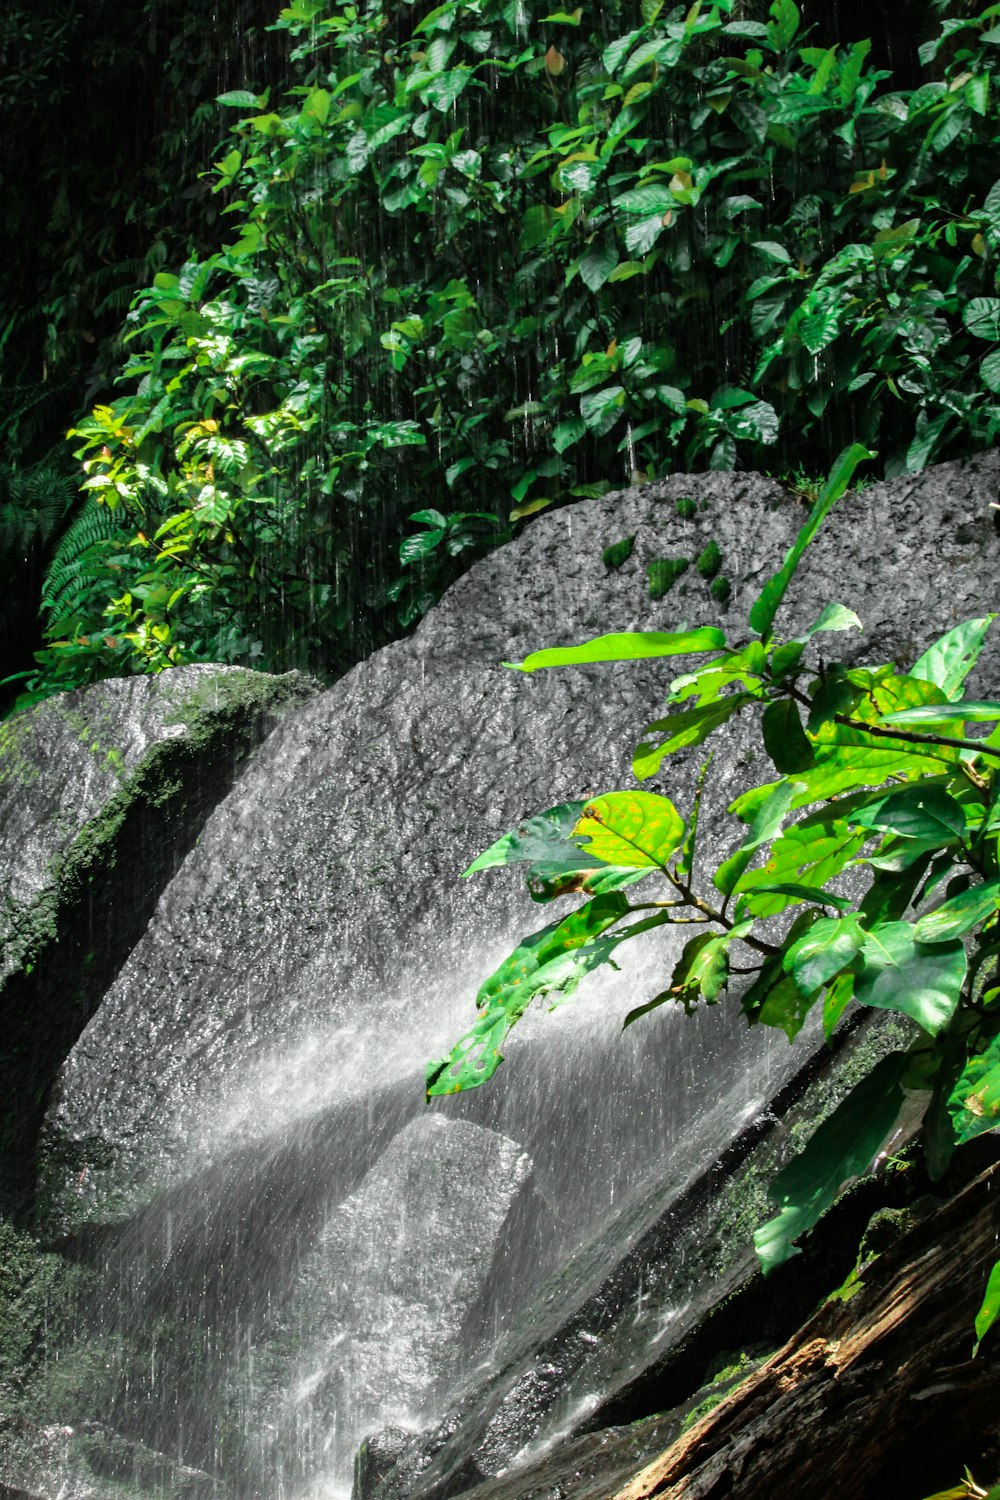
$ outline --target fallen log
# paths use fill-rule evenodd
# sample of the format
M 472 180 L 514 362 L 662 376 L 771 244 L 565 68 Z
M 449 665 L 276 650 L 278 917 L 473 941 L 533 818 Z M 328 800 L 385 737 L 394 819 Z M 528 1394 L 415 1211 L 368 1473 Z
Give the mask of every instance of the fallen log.
M 1000 1480 L 1000 1325 L 989 1333 L 973 1359 L 974 1325 L 990 1269 L 1000 1256 L 1000 1163 L 994 1164 L 945 1205 L 928 1214 L 862 1270 L 858 1280 L 827 1301 L 789 1341 L 616 1494 L 614 1500 L 714 1500 L 731 1495 L 741 1500 L 830 1500 L 865 1500 L 874 1496 L 914 1500 L 960 1485 L 965 1466 L 986 1486 Z

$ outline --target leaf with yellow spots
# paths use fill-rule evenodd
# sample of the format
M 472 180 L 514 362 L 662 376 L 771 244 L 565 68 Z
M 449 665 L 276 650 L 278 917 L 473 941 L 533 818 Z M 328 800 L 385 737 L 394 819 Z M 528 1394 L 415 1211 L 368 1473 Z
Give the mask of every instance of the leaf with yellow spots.
M 587 802 L 573 831 L 576 839 L 586 838 L 585 852 L 618 867 L 641 868 L 662 867 L 683 842 L 686 825 L 671 801 L 666 797 L 642 791 L 620 791 L 606 794 Z

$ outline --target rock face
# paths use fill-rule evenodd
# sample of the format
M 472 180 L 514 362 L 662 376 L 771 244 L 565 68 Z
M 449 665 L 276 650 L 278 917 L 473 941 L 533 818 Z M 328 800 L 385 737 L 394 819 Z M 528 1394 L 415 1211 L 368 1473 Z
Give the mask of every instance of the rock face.
M 630 751 L 684 662 L 520 675 L 499 666 L 540 646 L 571 643 L 601 632 L 719 624 L 721 607 L 693 565 L 661 600 L 650 598 L 648 569 L 657 559 L 696 558 L 714 540 L 733 591 L 722 621 L 738 639 L 750 604 L 805 517 L 776 484 L 756 476 L 677 476 L 544 517 L 458 582 L 416 632 L 282 718 L 211 811 L 127 946 L 53 1091 L 42 1136 L 38 1221 L 49 1234 L 81 1234 L 80 1252 L 107 1269 L 93 1317 L 118 1323 L 135 1354 L 105 1420 L 253 1494 L 308 1493 L 309 1484 L 349 1484 L 342 1456 L 333 1481 L 318 1450 L 344 1452 L 372 1426 L 396 1428 L 373 1446 L 369 1489 L 447 1495 L 509 1468 L 532 1445 L 577 1433 L 691 1325 L 700 1269 L 735 1268 L 760 1199 L 749 1165 L 737 1188 L 713 1164 L 746 1129 L 765 1139 L 764 1109 L 801 1061 L 780 1035 L 747 1033 L 730 1005 L 688 1019 L 662 1010 L 620 1036 L 622 1015 L 658 989 L 676 949 L 657 942 L 553 1016 L 527 1017 L 491 1087 L 423 1109 L 420 1070 L 465 1028 L 476 987 L 519 935 L 548 921 L 507 870 L 461 881 L 468 860 L 528 812 L 631 782 Z M 990 523 L 1000 464 L 994 455 L 852 494 L 808 552 L 778 623 L 791 636 L 834 599 L 858 611 L 867 637 L 836 639 L 843 654 L 908 663 L 942 631 L 994 603 L 1000 543 Z M 700 827 L 703 858 L 716 862 L 737 835 L 723 808 L 757 774 L 757 726 L 734 721 L 720 738 Z M 458 1257 L 447 1258 L 448 1205 L 435 1196 L 433 1161 L 461 1175 Z M 697 750 L 669 761 L 658 783 L 686 811 L 703 757 Z M 387 1372 L 379 1346 L 381 1326 L 424 1299 L 427 1323 L 407 1322 L 406 1348 Z M 412 1267 L 398 1234 L 399 1205 L 417 1195 L 432 1206 Z M 975 690 L 987 697 L 1000 681 L 1000 646 L 989 643 Z M 346 1382 L 362 1394 L 345 1425 L 330 1427 Z M 337 1279 L 336 1266 L 352 1257 L 367 1268 L 362 1287 Z M 439 1352 L 437 1321 L 479 1372 Z M 605 564 L 606 549 L 629 537 L 634 549 L 617 568 Z M 441 1295 L 426 1267 L 451 1266 L 452 1293 Z M 170 1328 L 150 1356 L 135 1328 Z M 210 1410 L 212 1390 L 227 1391 L 225 1414 Z M 306 1342 L 289 1346 L 289 1328 L 308 1326 Z M 428 1435 L 405 1443 L 398 1432 L 418 1425 Z M 331 1349 L 352 1346 L 335 1373 Z M 729 1230 L 728 1262 L 714 1233 Z
M 52 1078 L 146 923 L 155 899 L 191 845 L 210 808 L 228 788 L 248 750 L 265 736 L 285 708 L 307 696 L 310 684 L 295 675 L 275 679 L 237 668 L 189 667 L 160 677 L 117 680 L 60 696 L 4 724 L 0 736 L 0 1020 L 5 1042 L 0 1067 L 0 1094 L 5 1100 L 5 1124 L 0 1146 L 0 1201 L 20 1198 L 29 1188 L 32 1146 Z

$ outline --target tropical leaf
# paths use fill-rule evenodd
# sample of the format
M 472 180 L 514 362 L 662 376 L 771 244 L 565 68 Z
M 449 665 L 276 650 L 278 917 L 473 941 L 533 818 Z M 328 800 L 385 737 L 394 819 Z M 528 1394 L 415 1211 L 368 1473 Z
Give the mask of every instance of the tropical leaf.
M 804 935 L 785 949 L 782 959 L 782 967 L 792 978 L 803 995 L 812 998 L 841 972 L 851 964 L 862 947 L 865 937 L 856 914 L 837 918 L 819 918 Z
M 894 1010 L 911 1017 L 933 1035 L 941 1031 L 951 1019 L 958 1004 L 967 968 L 966 954 L 960 942 L 926 944 L 917 941 L 914 925 L 905 921 L 880 923 L 865 935 L 854 991 L 858 1003 L 878 1008 Z
M 586 841 L 583 847 L 586 854 L 620 867 L 639 868 L 663 867 L 682 842 L 685 834 L 685 823 L 670 800 L 652 793 L 622 791 L 605 794 L 586 803 L 574 829 L 575 836 Z
M 921 917 L 915 925 L 916 937 L 923 943 L 939 943 L 957 939 L 988 918 L 994 916 L 1000 906 L 1000 879 L 995 878 L 955 895 L 933 911 Z
M 600 895 L 559 921 L 526 938 L 480 988 L 476 1000 L 482 1011 L 471 1028 L 461 1037 L 447 1057 L 429 1062 L 426 1071 L 426 1097 L 452 1094 L 480 1086 L 488 1080 L 504 1060 L 500 1048 L 507 1034 L 535 998 L 555 991 L 570 995 L 585 975 L 607 961 L 621 937 L 602 941 L 600 936 L 629 910 L 627 899 L 618 892 Z
M 803 1151 L 777 1175 L 768 1193 L 780 1206 L 780 1212 L 754 1233 L 755 1246 L 765 1275 L 801 1250 L 792 1243 L 817 1223 L 848 1179 L 863 1172 L 894 1125 L 903 1102 L 901 1081 L 909 1066 L 909 1055 L 897 1051 L 882 1059 L 813 1134 Z
M 977 1355 L 981 1342 L 1000 1314 L 1000 1261 L 996 1261 L 990 1272 L 983 1299 L 974 1322 L 976 1341 L 972 1351 L 973 1358 Z M 991 1490 L 985 1500 L 990 1500 L 995 1495 L 995 1490 Z
M 922 781 L 892 791 L 851 816 L 849 820 L 854 826 L 890 831 L 902 837 L 926 841 L 929 847 L 953 842 L 964 835 L 966 828 L 966 816 L 961 804 L 940 786 Z
M 1000 1122 L 1000 1037 L 995 1037 L 983 1052 L 968 1058 L 947 1100 L 947 1108 L 951 1117 L 955 1138 L 958 1143 L 964 1143 L 980 1134 L 994 1129 Z
M 740 909 L 757 916 L 771 916 L 782 910 L 787 903 L 769 889 L 776 885 L 791 884 L 802 887 L 816 887 L 818 900 L 823 887 L 846 868 L 863 848 L 866 832 L 853 829 L 844 821 L 835 819 L 827 824 L 795 824 L 775 841 L 763 866 L 743 874 L 732 890 L 741 896 Z
M 703 627 L 692 631 L 667 633 L 647 632 L 619 633 L 600 636 L 576 646 L 545 649 L 532 653 L 521 663 L 506 662 L 505 666 L 524 672 L 531 672 L 544 668 L 645 659 L 718 651 L 726 646 L 725 633 L 714 627 Z
M 689 709 L 680 711 L 653 722 L 643 730 L 643 735 L 654 737 L 645 739 L 637 746 L 632 763 L 635 776 L 641 781 L 655 774 L 664 758 L 680 749 L 698 745 L 742 708 L 751 699 L 748 693 L 738 693 Z
M 969 620 L 951 629 L 921 655 L 910 670 L 910 676 L 927 680 L 940 687 L 949 701 L 959 697 L 962 684 L 978 658 L 995 615 L 990 614 L 984 617 Z
M 768 582 L 751 608 L 749 616 L 750 625 L 765 641 L 769 638 L 773 621 L 794 573 L 807 547 L 822 525 L 828 513 L 847 489 L 858 465 L 867 459 L 875 458 L 876 454 L 856 442 L 843 451 L 833 465 L 826 483 L 807 521 L 800 531 L 781 568 Z
M 488 868 L 522 862 L 549 864 L 566 862 L 566 870 L 587 869 L 604 862 L 578 859 L 578 852 L 569 840 L 585 804 L 582 800 L 562 804 L 526 819 L 517 829 L 505 834 L 473 861 L 462 874 L 466 877 Z

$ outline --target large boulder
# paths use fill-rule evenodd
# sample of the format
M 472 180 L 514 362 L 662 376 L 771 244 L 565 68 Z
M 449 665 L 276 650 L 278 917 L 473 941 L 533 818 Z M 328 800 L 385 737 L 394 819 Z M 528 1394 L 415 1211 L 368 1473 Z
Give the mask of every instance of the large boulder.
M 0 1060 L 0 1202 L 19 1204 L 30 1191 L 33 1147 L 53 1077 L 146 924 L 156 898 L 192 844 L 208 812 L 230 786 L 248 751 L 263 738 L 287 706 L 306 697 L 310 685 L 296 674 L 275 678 L 235 668 L 194 666 L 152 677 L 115 680 L 53 698 L 0 726 L 0 1025 L 5 1039 Z
M 62 1070 L 45 1126 L 41 1220 L 52 1234 L 85 1231 L 115 1272 L 104 1295 L 116 1314 L 126 1282 L 132 1317 L 161 1320 L 171 1278 L 206 1369 L 241 1363 L 228 1344 L 270 1349 L 297 1301 L 295 1225 L 307 1223 L 307 1244 L 379 1168 L 379 1156 L 422 1110 L 420 1068 L 466 1027 L 476 986 L 518 935 L 548 920 L 507 870 L 462 882 L 467 861 L 528 811 L 629 783 L 630 750 L 681 663 L 519 675 L 499 665 L 532 649 L 607 631 L 729 622 L 738 638 L 754 595 L 781 560 L 805 513 L 773 482 L 756 476 L 677 476 L 541 518 L 459 581 L 411 639 L 384 650 L 281 722 L 208 817 Z M 779 1034 L 747 1033 L 731 1004 L 689 1018 L 662 1010 L 620 1037 L 622 1015 L 660 986 L 678 945 L 655 941 L 554 1015 L 527 1017 L 489 1089 L 434 1104 L 431 1119 L 474 1122 L 533 1159 L 532 1194 L 488 1288 L 477 1288 L 461 1345 L 485 1366 L 439 1400 L 446 1417 L 421 1445 L 386 1439 L 376 1467 L 389 1495 L 393 1473 L 440 1495 L 514 1463 L 529 1447 L 577 1430 L 643 1359 L 659 1357 L 688 1320 L 700 1225 L 724 1221 L 740 1246 L 760 1200 L 751 1193 L 720 1213 L 730 1186 L 713 1164 L 745 1132 L 767 1132 L 766 1105 L 802 1061 Z M 833 598 L 857 610 L 869 629 L 865 639 L 837 638 L 842 650 L 907 663 L 940 632 L 995 600 L 999 542 L 990 520 L 1000 466 L 995 455 L 851 494 L 806 557 L 779 623 L 795 634 Z M 720 737 L 701 826 L 702 859 L 715 863 L 736 836 L 722 809 L 759 772 L 756 726 L 737 720 Z M 694 566 L 663 597 L 650 597 L 650 568 L 656 561 L 697 557 L 714 540 L 732 589 L 727 613 Z M 694 791 L 701 754 L 675 756 L 657 782 L 685 809 Z M 212 1420 L 186 1407 L 191 1464 L 210 1457 Z M 144 1438 L 156 1452 L 178 1442 L 156 1369 L 161 1412 Z M 432 1411 L 399 1413 L 388 1403 L 370 1418 L 397 1428 L 428 1422 Z M 978 671 L 981 694 L 996 690 L 1000 654 L 991 641 Z M 238 1393 L 226 1429 L 253 1424 L 254 1392 Z M 347 1337 L 352 1315 L 344 1305 L 335 1317 Z M 709 1270 L 725 1262 L 712 1242 Z M 229 1308 L 221 1335 L 217 1298 Z

